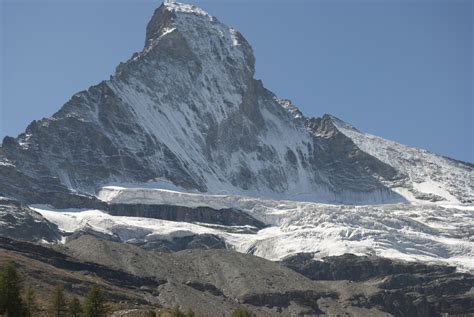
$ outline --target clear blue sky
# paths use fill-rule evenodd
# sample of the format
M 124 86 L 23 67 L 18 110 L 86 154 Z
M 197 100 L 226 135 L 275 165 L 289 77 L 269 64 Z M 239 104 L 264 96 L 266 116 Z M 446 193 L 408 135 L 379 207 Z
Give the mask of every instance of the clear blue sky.
M 191 1 L 240 31 L 253 46 L 256 57 L 257 78 L 280 97 L 290 99 L 308 116 L 319 116 L 325 113 L 331 113 L 365 131 L 400 142 L 466 161 L 474 162 L 473 73 L 473 0 L 432 0 L 274 1 L 216 1 Z M 146 24 L 160 1 L 131 0 L 73 1 L 45 0 L 1 0 L 1 78 L 0 137 L 19 134 L 30 121 L 51 115 L 75 93 L 108 78 L 120 61 L 124 61 L 143 46 Z

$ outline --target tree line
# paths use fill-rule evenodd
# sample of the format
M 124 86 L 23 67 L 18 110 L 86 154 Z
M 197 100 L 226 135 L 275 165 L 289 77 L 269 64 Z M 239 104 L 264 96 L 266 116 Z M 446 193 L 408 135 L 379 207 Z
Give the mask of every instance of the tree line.
M 7 261 L 0 269 L 0 316 L 11 317 L 31 317 L 36 316 L 39 311 L 38 303 L 34 289 L 30 284 L 24 285 L 22 278 L 12 261 Z M 47 312 L 49 317 L 106 317 L 110 311 L 110 307 L 107 303 L 104 295 L 101 289 L 96 286 L 92 286 L 82 303 L 76 296 L 66 296 L 63 287 L 59 286 L 54 289 L 49 299 Z M 182 312 L 179 306 L 176 306 L 171 313 L 171 317 L 196 317 L 195 313 L 190 309 L 186 312 Z M 247 311 L 242 309 L 237 309 L 231 315 L 231 317 L 252 317 L 253 315 Z M 149 311 L 149 317 L 156 317 L 155 311 Z
M 6 262 L 0 269 L 0 314 L 9 317 L 30 317 L 35 316 L 39 309 L 35 291 L 31 285 L 25 285 L 23 288 L 23 281 L 13 262 Z M 52 317 L 105 317 L 109 309 L 104 296 L 100 288 L 96 286 L 92 286 L 82 303 L 76 296 L 66 296 L 63 287 L 56 287 L 53 292 L 49 300 L 48 311 L 48 315 Z

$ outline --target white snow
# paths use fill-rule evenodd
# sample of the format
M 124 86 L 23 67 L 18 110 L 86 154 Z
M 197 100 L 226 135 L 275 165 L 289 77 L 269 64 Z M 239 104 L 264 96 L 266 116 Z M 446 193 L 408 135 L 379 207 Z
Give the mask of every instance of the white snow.
M 468 201 L 474 201 L 474 170 L 472 166 L 435 154 L 425 150 L 407 146 L 366 133 L 360 131 L 348 124 L 334 117 L 333 122 L 340 131 L 353 140 L 360 149 L 377 158 L 398 170 L 408 176 L 410 183 L 405 185 L 413 186 L 413 190 L 423 193 L 434 194 L 444 199 L 443 203 L 454 204 L 460 204 L 461 200 Z M 416 199 L 410 189 L 406 191 L 407 187 L 394 189 L 411 202 L 420 203 L 420 200 Z
M 6 166 L 13 167 L 15 166 L 11 163 L 7 161 L 0 161 L 0 166 Z
M 230 247 L 240 252 L 248 252 L 272 260 L 279 260 L 289 255 L 301 252 L 316 252 L 316 258 L 347 253 L 352 253 L 360 255 L 372 254 L 390 258 L 448 264 L 454 265 L 463 270 L 474 270 L 474 214 L 470 208 L 453 206 L 445 207 L 433 205 L 412 205 L 406 204 L 351 206 L 252 198 L 243 196 L 227 195 L 206 195 L 165 190 L 111 187 L 106 187 L 100 193 L 100 198 L 113 203 L 135 203 L 180 205 L 189 207 L 206 206 L 218 209 L 223 208 L 236 208 L 270 225 L 254 234 L 228 233 L 225 226 L 207 227 L 203 225 L 142 218 L 116 217 L 97 211 L 52 211 L 38 205 L 34 209 L 64 230 L 70 232 L 85 226 L 89 226 L 101 232 L 115 233 L 125 241 L 132 239 L 167 239 L 178 236 L 207 233 L 221 236 Z
M 441 183 L 432 180 L 428 180 L 420 183 L 413 183 L 413 187 L 417 190 L 421 192 L 434 194 L 441 197 L 445 198 L 446 201 L 452 203 L 459 203 L 459 200 L 454 196 L 447 191 Z
M 175 1 L 165 0 L 163 4 L 165 5 L 168 10 L 175 12 L 179 12 L 183 13 L 194 14 L 202 16 L 206 16 L 210 17 L 210 15 L 205 11 L 200 8 L 193 5 L 180 3 Z

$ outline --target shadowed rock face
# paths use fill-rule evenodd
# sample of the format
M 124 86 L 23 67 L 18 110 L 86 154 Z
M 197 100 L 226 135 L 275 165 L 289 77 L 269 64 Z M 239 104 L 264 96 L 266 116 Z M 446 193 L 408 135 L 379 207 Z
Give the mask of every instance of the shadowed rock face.
M 184 250 L 195 250 L 199 249 L 203 250 L 216 249 L 227 249 L 225 241 L 221 238 L 215 235 L 209 234 L 197 234 L 183 237 L 164 238 L 162 237 L 151 237 L 141 240 L 136 239 L 132 241 L 127 241 L 127 243 L 144 248 L 142 249 L 166 253 L 176 252 Z M 101 240 L 121 243 L 125 243 L 117 235 L 113 234 L 102 233 L 94 230 L 91 228 L 86 227 L 75 231 L 73 233 L 67 236 L 66 241 L 70 244 L 73 240 L 80 239 L 84 236 L 89 236 Z
M 6 199 L 0 198 L 0 236 L 6 236 L 21 240 L 32 241 L 40 241 L 55 242 L 61 239 L 60 231 L 57 226 L 44 219 L 44 217 L 27 206 L 19 202 Z
M 163 178 L 182 188 L 213 192 L 219 191 L 265 193 L 285 197 L 304 192 L 311 200 L 356 203 L 368 200 L 376 202 L 404 200 L 385 186 L 383 181 L 392 181 L 401 177 L 396 170 L 358 149 L 352 141 L 337 130 L 331 123 L 330 118 L 308 119 L 290 109 L 289 102 L 280 100 L 253 77 L 255 60 L 250 46 L 241 34 L 200 10 L 165 4 L 157 9 L 148 25 L 145 46 L 142 52 L 134 54 L 129 61 L 120 64 L 111 79 L 76 94 L 53 117 L 30 123 L 24 133 L 15 138 L 5 137 L 0 153 L 0 177 L 9 185 L 0 185 L 1 194 L 32 203 L 64 204 L 72 190 L 93 194 L 103 185 L 112 182 L 140 183 Z
M 474 295 L 470 292 L 474 285 L 474 275 L 456 272 L 454 267 L 397 261 L 373 256 L 357 256 L 349 254 L 327 257 L 320 261 L 314 260 L 313 254 L 300 254 L 286 258 L 282 261 L 283 265 L 296 271 L 313 280 L 337 280 L 366 281 L 376 284 L 380 291 L 362 300 L 358 297 L 357 301 L 362 305 L 379 307 L 396 316 L 440 316 L 444 314 L 465 314 L 474 313 Z
M 215 235 L 207 234 L 200 234 L 191 236 L 169 239 L 171 240 L 157 240 L 149 241 L 145 243 L 141 244 L 136 244 L 145 249 L 162 252 L 174 252 L 186 250 L 198 250 L 221 249 L 227 249 L 225 241 L 221 238 Z
M 108 213 L 115 216 L 120 216 L 139 217 L 161 219 L 173 221 L 206 223 L 207 224 L 215 224 L 227 226 L 251 226 L 257 229 L 263 229 L 266 225 L 262 222 L 241 211 L 232 209 L 215 209 L 208 207 L 200 207 L 192 208 L 183 206 L 167 205 L 124 204 L 109 204 L 107 207 Z
M 455 272 L 456 268 L 442 265 L 437 266 L 418 263 L 412 263 L 399 261 L 373 256 L 357 256 L 350 254 L 346 254 L 342 256 L 335 256 L 325 257 L 323 261 L 314 260 L 314 256 L 310 253 L 304 253 L 288 257 L 283 260 L 282 264 L 314 280 L 343 280 L 362 281 L 374 278 L 390 275 L 406 273 L 413 274 L 428 274 L 434 272 L 441 274 L 450 274 Z

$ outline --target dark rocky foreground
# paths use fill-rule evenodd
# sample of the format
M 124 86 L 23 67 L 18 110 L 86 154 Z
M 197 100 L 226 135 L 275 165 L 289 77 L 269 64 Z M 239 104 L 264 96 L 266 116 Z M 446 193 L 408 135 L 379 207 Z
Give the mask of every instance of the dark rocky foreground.
M 374 256 L 356 256 L 351 254 L 327 257 L 322 261 L 315 261 L 312 254 L 300 254 L 282 260 L 283 265 L 296 271 L 313 280 L 348 280 L 360 282 L 366 282 L 375 281 L 377 286 L 381 291 L 361 301 L 367 305 L 372 305 L 380 307 L 396 316 L 430 316 L 474 314 L 474 276 L 470 274 L 457 272 L 454 267 L 439 265 L 428 265 L 420 263 L 412 263 L 387 259 Z
M 87 234 L 68 241 L 65 245 L 51 247 L 0 237 L 0 263 L 8 259 L 16 261 L 24 275 L 46 290 L 51 289 L 55 283 L 64 284 L 67 291 L 81 296 L 92 282 L 103 286 L 111 300 L 121 309 L 147 307 L 173 307 L 176 303 L 185 308 L 191 308 L 200 316 L 216 316 L 229 315 L 235 308 L 242 307 L 261 316 L 441 316 L 474 314 L 474 275 L 456 272 L 452 267 L 427 265 L 388 260 L 376 257 L 360 257 L 352 255 L 325 258 L 323 262 L 313 260 L 310 254 L 302 254 L 288 258 L 279 263 L 227 250 L 189 250 L 173 253 L 163 253 L 148 251 L 136 246 L 98 239 Z

